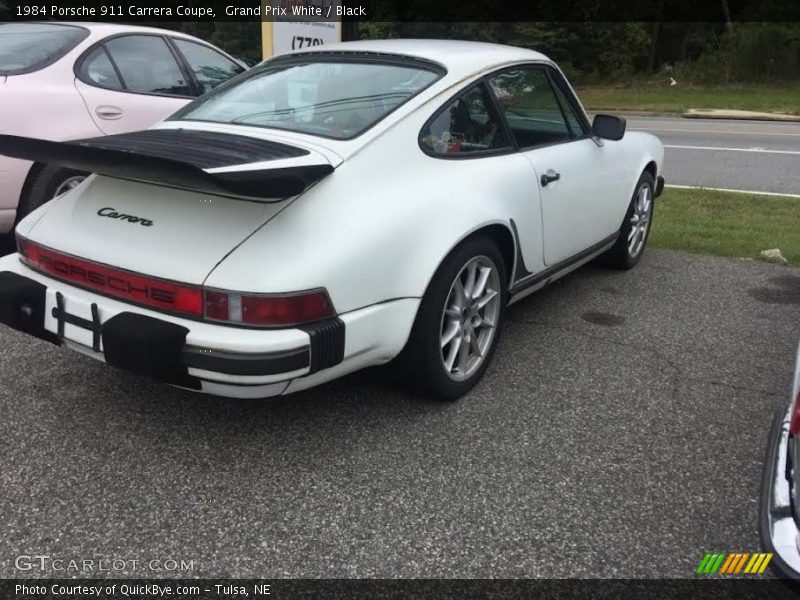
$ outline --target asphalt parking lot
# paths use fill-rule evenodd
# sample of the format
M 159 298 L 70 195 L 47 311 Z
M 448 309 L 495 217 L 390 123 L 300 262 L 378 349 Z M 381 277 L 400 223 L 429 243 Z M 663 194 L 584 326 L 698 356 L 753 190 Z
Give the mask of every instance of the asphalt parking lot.
M 0 527 L 0 577 L 56 576 L 60 573 L 16 570 L 13 559 L 22 553 L 65 558 L 181 559 L 195 561 L 189 576 L 294 577 L 691 577 L 705 550 L 752 551 L 758 547 L 757 502 L 763 454 L 773 408 L 787 399 L 800 325 L 800 270 L 753 262 L 648 250 L 638 268 L 622 274 L 590 265 L 514 307 L 494 362 L 478 389 L 456 404 L 432 404 L 413 392 L 392 388 L 373 370 L 301 394 L 271 401 L 237 401 L 194 395 L 117 371 L 79 355 L 0 328 Z M 113 574 L 147 577 L 161 573 L 124 570 Z

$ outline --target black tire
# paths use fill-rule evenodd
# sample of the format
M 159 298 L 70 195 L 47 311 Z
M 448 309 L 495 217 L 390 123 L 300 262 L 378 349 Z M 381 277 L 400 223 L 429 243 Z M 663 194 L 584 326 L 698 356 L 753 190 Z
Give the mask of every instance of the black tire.
M 56 192 L 63 183 L 74 177 L 86 177 L 85 173 L 55 166 L 45 165 L 37 173 L 27 191 L 20 200 L 16 220 L 18 222 L 30 213 L 55 197 Z
M 456 400 L 471 390 L 482 377 L 492 358 L 501 332 L 507 299 L 507 269 L 501 252 L 491 239 L 480 235 L 466 240 L 451 252 L 440 266 L 430 283 L 423 298 L 407 344 L 397 363 L 401 368 L 409 383 L 421 386 L 435 399 L 446 401 Z M 484 353 L 482 361 L 466 379 L 457 381 L 450 377 L 442 360 L 441 334 L 443 313 L 455 280 L 470 261 L 478 257 L 488 258 L 496 266 L 499 279 L 499 310 L 490 344 Z
M 652 224 L 654 205 L 654 199 L 655 181 L 653 175 L 646 171 L 641 176 L 637 184 L 619 231 L 619 235 L 614 245 L 602 257 L 605 264 L 613 268 L 624 270 L 634 267 L 639 261 L 644 253 Z M 632 220 L 638 196 L 643 186 L 647 186 L 649 190 L 650 205 L 649 210 L 649 216 L 641 248 L 636 253 L 632 254 L 629 249 L 628 239 L 632 229 Z

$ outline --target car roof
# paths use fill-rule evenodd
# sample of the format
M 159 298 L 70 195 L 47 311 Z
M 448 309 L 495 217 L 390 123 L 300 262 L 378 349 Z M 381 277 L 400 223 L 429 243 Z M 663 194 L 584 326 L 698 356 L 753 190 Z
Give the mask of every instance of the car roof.
M 550 61 L 545 55 L 529 49 L 497 44 L 457 40 L 425 39 L 390 39 L 388 40 L 369 40 L 328 44 L 294 52 L 293 54 L 329 52 L 349 52 L 380 53 L 411 57 L 435 62 L 445 67 L 450 73 L 464 76 L 495 65 L 525 61 Z
M 111 23 L 89 22 L 61 21 L 45 21 L 50 25 L 55 25 L 78 26 L 90 31 L 95 36 L 99 36 L 103 37 L 120 33 L 135 33 L 168 34 L 176 37 L 180 37 L 190 39 L 197 39 L 190 35 L 177 31 L 151 27 L 134 25 Z

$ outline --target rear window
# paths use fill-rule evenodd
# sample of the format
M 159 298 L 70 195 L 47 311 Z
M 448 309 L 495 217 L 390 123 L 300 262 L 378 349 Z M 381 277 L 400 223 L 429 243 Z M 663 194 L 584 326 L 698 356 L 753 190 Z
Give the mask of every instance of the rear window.
M 360 134 L 435 81 L 444 73 L 441 69 L 414 62 L 349 60 L 338 57 L 334 59 L 300 59 L 268 63 L 251 71 L 231 84 L 225 84 L 179 111 L 173 118 L 179 120 L 196 120 L 266 127 L 339 139 L 350 139 Z
M 53 63 L 63 56 L 89 35 L 89 31 L 80 27 L 50 24 L 30 23 L 0 23 L 0 75 L 16 75 L 38 70 Z

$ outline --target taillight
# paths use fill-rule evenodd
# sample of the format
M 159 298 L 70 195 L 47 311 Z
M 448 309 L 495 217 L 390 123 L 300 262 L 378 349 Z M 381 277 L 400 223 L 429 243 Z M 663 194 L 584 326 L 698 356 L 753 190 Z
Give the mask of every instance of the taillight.
M 325 290 L 315 290 L 307 292 L 282 295 L 262 295 L 213 290 L 205 290 L 205 315 L 207 319 L 254 326 L 290 326 L 319 320 L 336 315 Z
M 216 322 L 264 327 L 289 327 L 334 316 L 335 312 L 326 291 L 322 289 L 293 294 L 263 295 L 217 290 L 206 290 L 201 287 L 151 277 L 107 266 L 57 252 L 29 241 L 17 234 L 17 243 L 21 259 L 30 267 L 58 279 L 110 296 L 155 309 Z
M 793 404 L 791 413 L 791 417 L 789 429 L 789 434 L 793 436 L 800 433 L 800 391 L 795 398 Z

